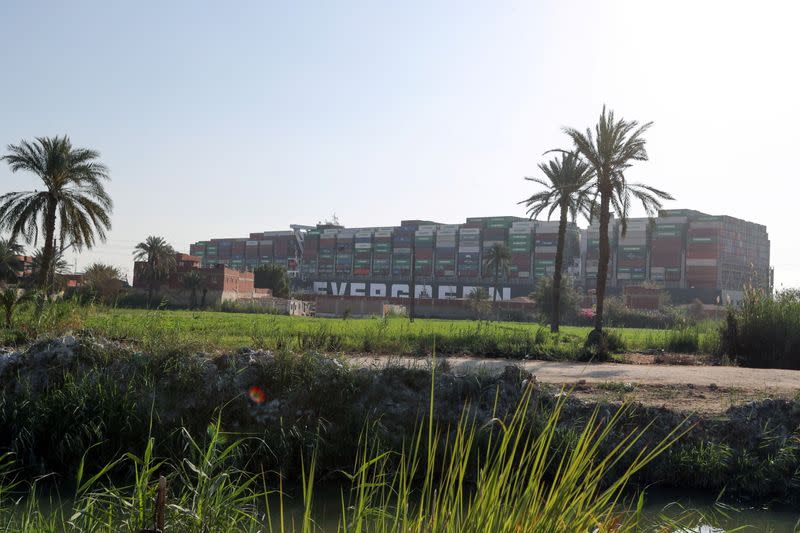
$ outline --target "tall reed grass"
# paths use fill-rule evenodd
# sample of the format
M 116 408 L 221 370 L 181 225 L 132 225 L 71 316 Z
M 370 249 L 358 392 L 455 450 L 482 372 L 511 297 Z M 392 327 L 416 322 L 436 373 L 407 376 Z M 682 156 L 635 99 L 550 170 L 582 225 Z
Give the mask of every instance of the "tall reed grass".
M 800 293 L 796 291 L 784 291 L 772 296 L 760 289 L 748 288 L 741 304 L 738 308 L 729 310 L 725 323 L 721 328 L 722 350 L 734 358 L 739 364 L 750 367 L 800 369 Z
M 483 423 L 470 417 L 466 408 L 455 428 L 439 427 L 435 422 L 435 402 L 399 451 L 383 451 L 366 429 L 362 435 L 360 450 L 351 471 L 344 473 L 338 517 L 328 531 L 355 532 L 491 531 L 516 532 L 636 531 L 645 525 L 641 513 L 644 497 L 628 491 L 635 476 L 687 430 L 678 426 L 664 440 L 647 449 L 641 441 L 649 427 L 634 428 L 618 441 L 617 429 L 626 412 L 624 408 L 609 416 L 590 415 L 582 430 L 570 433 L 569 446 L 556 446 L 564 434 L 559 424 L 565 400 L 559 400 L 551 413 L 535 429 L 530 423 L 532 385 L 510 415 Z M 196 532 L 308 532 L 325 530 L 315 510 L 316 478 L 316 450 L 306 451 L 300 486 L 302 512 L 296 516 L 286 511 L 284 481 L 279 472 L 251 474 L 237 468 L 248 438 L 225 433 L 218 415 L 202 442 L 184 430 L 185 446 L 183 456 L 169 460 L 154 457 L 155 441 L 150 437 L 141 455 L 128 453 L 90 473 L 82 460 L 78 468 L 73 497 L 49 501 L 36 482 L 24 486 L 14 481 L 13 463 L 7 455 L 0 459 L 0 527 L 7 531 L 34 532 L 95 531 L 134 532 L 150 526 L 157 476 L 166 474 L 170 488 L 165 531 Z M 686 515 L 670 527 L 695 524 L 698 517 Z M 128 472 L 130 484 L 114 484 L 120 472 Z M 430 392 L 432 401 L 435 381 L 432 370 Z

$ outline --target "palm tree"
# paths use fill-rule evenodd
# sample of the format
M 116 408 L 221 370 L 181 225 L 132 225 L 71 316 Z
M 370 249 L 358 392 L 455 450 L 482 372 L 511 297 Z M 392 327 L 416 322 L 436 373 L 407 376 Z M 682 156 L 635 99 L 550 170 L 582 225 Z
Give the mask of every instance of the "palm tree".
M 145 263 L 140 273 L 143 279 L 149 282 L 148 291 L 147 306 L 150 306 L 155 286 L 161 281 L 167 279 L 176 268 L 175 250 L 166 242 L 164 238 L 157 236 L 148 236 L 145 240 L 136 245 L 134 253 L 134 259 Z
M 7 193 L 0 196 L 0 229 L 10 230 L 12 241 L 21 235 L 27 242 L 37 242 L 40 230 L 44 235 L 42 262 L 45 268 L 40 269 L 38 283 L 46 293 L 51 285 L 53 273 L 52 264 L 56 249 L 55 242 L 57 237 L 62 247 L 91 248 L 98 238 L 103 243 L 106 238 L 106 232 L 111 226 L 110 215 L 113 205 L 104 188 L 103 181 L 109 179 L 107 167 L 98 161 L 99 153 L 95 150 L 73 147 L 68 136 L 58 137 L 40 137 L 31 143 L 22 139 L 19 145 L 8 145 L 9 153 L 3 157 L 13 172 L 24 170 L 35 174 L 43 181 L 44 189 L 40 190 Z
M 23 269 L 22 261 L 18 258 L 23 254 L 23 247 L 10 239 L 0 239 L 0 282 L 11 283 L 15 281 L 19 272 Z
M 511 254 L 508 248 L 502 244 L 494 244 L 489 248 L 484 257 L 484 269 L 493 273 L 494 294 L 492 299 L 493 303 L 496 301 L 498 290 L 498 282 L 501 271 L 504 275 L 510 266 Z
M 50 265 L 49 280 L 49 287 L 54 290 L 62 288 L 63 274 L 67 273 L 69 269 L 69 265 L 63 256 L 63 250 L 59 249 L 55 249 Z M 32 275 L 31 274 L 32 281 L 24 285 L 31 287 L 37 285 L 44 269 L 44 253 L 42 248 L 35 251 L 32 257 L 31 269 Z
M 16 307 L 29 298 L 29 294 L 19 289 L 8 287 L 1 291 L 0 292 L 0 303 L 5 313 L 5 326 L 8 330 L 12 327 L 13 321 L 13 314 Z
M 197 292 L 202 283 L 202 278 L 196 269 L 192 269 L 183 276 L 184 287 L 191 291 L 190 298 L 190 308 L 193 309 L 196 307 L 197 299 Z
M 672 196 L 661 190 L 638 183 L 628 183 L 624 174 L 634 161 L 644 161 L 648 159 L 644 134 L 651 126 L 652 121 L 641 125 L 636 121 L 615 118 L 614 113 L 604 107 L 593 132 L 589 127 L 584 134 L 573 128 L 562 129 L 573 141 L 575 150 L 584 158 L 594 171 L 595 196 L 599 195 L 599 260 L 596 291 L 597 305 L 594 330 L 590 334 L 589 341 L 599 343 L 602 339 L 604 301 L 610 256 L 610 247 L 608 231 L 612 207 L 614 212 L 620 220 L 622 235 L 626 233 L 631 197 L 641 202 L 648 216 L 654 216 L 661 205 L 661 200 L 673 200 Z
M 112 303 L 122 289 L 123 283 L 121 280 L 123 276 L 121 271 L 116 267 L 105 263 L 95 262 L 85 269 L 83 276 L 83 285 L 86 291 L 103 303 Z
M 567 224 L 569 216 L 574 223 L 579 212 L 590 218 L 591 197 L 593 169 L 575 153 L 562 153 L 560 159 L 555 158 L 547 163 L 539 163 L 539 168 L 547 178 L 527 177 L 525 179 L 544 186 L 545 190 L 535 194 L 520 203 L 525 203 L 530 219 L 535 219 L 546 210 L 548 220 L 557 209 L 559 212 L 559 229 L 552 289 L 552 305 L 551 332 L 558 332 L 560 320 L 560 292 L 562 284 L 563 259 Z

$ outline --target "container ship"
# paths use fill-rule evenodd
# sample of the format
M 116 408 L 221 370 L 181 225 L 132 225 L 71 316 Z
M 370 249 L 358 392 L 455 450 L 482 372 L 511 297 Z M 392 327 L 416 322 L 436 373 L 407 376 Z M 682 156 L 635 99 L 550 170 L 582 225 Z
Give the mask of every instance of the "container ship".
M 558 238 L 558 221 L 536 221 L 513 216 L 467 218 L 463 224 L 447 224 L 422 220 L 405 220 L 396 226 L 352 228 L 329 224 L 310 226 L 291 225 L 291 230 L 250 233 L 248 237 L 204 240 L 190 245 L 190 254 L 200 257 L 204 267 L 219 264 L 246 271 L 268 263 L 286 268 L 293 280 L 295 291 L 321 294 L 391 298 L 409 298 L 413 285 L 415 297 L 438 299 L 467 298 L 477 288 L 485 288 L 491 298 L 501 300 L 528 297 L 542 280 L 553 276 Z M 628 219 L 625 233 L 619 221 L 612 219 L 608 229 L 611 248 L 607 282 L 610 295 L 632 284 L 659 287 L 670 293 L 675 304 L 699 299 L 705 303 L 725 303 L 739 301 L 747 284 L 765 288 L 771 287 L 770 244 L 765 226 L 727 216 L 713 216 L 693 210 L 660 210 L 657 217 Z M 600 226 L 596 222 L 581 230 L 574 222 L 567 225 L 564 255 L 564 272 L 580 290 L 593 290 L 598 276 Z M 483 265 L 488 250 L 497 243 L 508 247 L 511 261 L 497 284 Z

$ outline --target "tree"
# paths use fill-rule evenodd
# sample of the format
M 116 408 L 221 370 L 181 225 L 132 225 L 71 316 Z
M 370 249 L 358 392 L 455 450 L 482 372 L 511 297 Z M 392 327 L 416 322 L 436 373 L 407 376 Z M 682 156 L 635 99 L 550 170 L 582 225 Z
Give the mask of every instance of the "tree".
M 596 295 L 597 305 L 594 330 L 588 335 L 590 343 L 599 344 L 603 337 L 603 310 L 610 256 L 610 245 L 608 231 L 612 208 L 620 220 L 622 234 L 626 234 L 628 214 L 632 197 L 641 202 L 648 216 L 654 216 L 661 205 L 661 200 L 673 200 L 672 196 L 661 190 L 638 183 L 628 183 L 625 174 L 634 161 L 644 161 L 648 159 L 644 134 L 651 126 L 651 121 L 640 126 L 638 122 L 615 118 L 614 113 L 604 107 L 593 132 L 589 127 L 584 134 L 575 128 L 563 128 L 573 143 L 575 149 L 594 171 L 595 198 L 599 194 L 600 200 L 597 212 L 599 219 L 599 258 Z
M 176 270 L 176 261 L 175 252 L 172 246 L 167 243 L 163 237 L 150 235 L 144 241 L 137 244 L 134 253 L 134 259 L 145 263 L 138 274 L 148 283 L 147 307 L 150 307 L 153 293 L 156 287 L 160 282 L 169 278 L 170 274 Z
M 112 303 L 119 293 L 122 287 L 122 274 L 118 268 L 104 263 L 97 262 L 92 264 L 84 270 L 83 280 L 84 288 L 98 299 L 104 303 Z
M 197 304 L 197 292 L 203 283 L 203 278 L 196 269 L 194 269 L 183 275 L 183 283 L 185 288 L 190 291 L 190 309 L 194 309 Z
M 559 213 L 558 239 L 552 288 L 553 292 L 552 298 L 548 298 L 552 305 L 551 314 L 551 332 L 558 332 L 561 314 L 559 310 L 561 300 L 560 295 L 562 284 L 563 260 L 568 216 L 574 223 L 579 212 L 589 218 L 592 201 L 591 193 L 592 189 L 593 169 L 575 153 L 562 153 L 560 159 L 555 158 L 547 163 L 540 163 L 539 168 L 547 179 L 532 177 L 525 178 L 545 187 L 544 191 L 537 193 L 520 203 L 524 203 L 531 219 L 535 219 L 546 210 L 548 221 L 557 209 Z
M 29 299 L 29 294 L 19 289 L 9 287 L 0 291 L 0 304 L 3 308 L 5 313 L 5 327 L 9 330 L 13 324 L 13 314 L 17 306 L 21 303 Z
M 63 257 L 63 250 L 57 248 L 54 252 L 50 265 L 49 286 L 50 290 L 59 290 L 63 289 L 64 283 L 63 274 L 67 273 L 69 268 L 67 261 Z M 43 249 L 40 248 L 35 251 L 32 257 L 31 269 L 32 273 L 30 282 L 24 285 L 34 287 L 38 285 L 38 280 L 41 279 L 44 268 L 44 256 Z
M 23 265 L 18 256 L 23 254 L 22 246 L 9 239 L 0 239 L 0 282 L 9 283 L 13 283 L 17 278 L 18 272 L 22 270 Z
M 529 296 L 535 300 L 538 313 L 541 320 L 553 319 L 552 313 L 555 308 L 553 301 L 557 294 L 560 299 L 559 312 L 559 322 L 574 320 L 577 318 L 579 298 L 578 292 L 574 288 L 571 277 L 564 277 L 560 280 L 561 286 L 559 291 L 555 291 L 553 285 L 556 279 L 548 277 L 541 279 L 537 285 L 535 291 Z
M 257 267 L 254 271 L 254 280 L 256 288 L 266 288 L 271 290 L 274 297 L 283 298 L 288 298 L 290 295 L 290 280 L 287 271 L 283 266 L 269 264 Z
M 484 270 L 493 273 L 493 278 L 494 292 L 492 301 L 496 302 L 498 290 L 499 277 L 501 273 L 506 274 L 510 265 L 511 255 L 509 248 L 502 244 L 494 244 L 489 248 L 484 257 Z
M 490 305 L 488 291 L 482 287 L 475 287 L 468 295 L 468 305 L 473 312 L 476 320 L 480 320 L 485 317 L 489 310 Z
M 83 247 L 91 248 L 98 238 L 103 243 L 111 226 L 110 214 L 114 205 L 105 190 L 103 182 L 109 179 L 107 167 L 98 161 L 99 153 L 95 150 L 73 147 L 68 136 L 58 137 L 38 137 L 33 143 L 23 140 L 17 145 L 8 145 L 9 153 L 3 157 L 13 172 L 27 171 L 39 176 L 44 186 L 43 190 L 5 193 L 0 198 L 0 229 L 9 230 L 11 241 L 21 236 L 28 242 L 37 242 L 40 230 L 45 235 L 41 261 L 45 268 L 40 268 L 38 283 L 46 295 L 50 291 L 54 274 L 52 263 L 55 255 L 57 238 L 63 247 L 75 247 L 79 252 Z

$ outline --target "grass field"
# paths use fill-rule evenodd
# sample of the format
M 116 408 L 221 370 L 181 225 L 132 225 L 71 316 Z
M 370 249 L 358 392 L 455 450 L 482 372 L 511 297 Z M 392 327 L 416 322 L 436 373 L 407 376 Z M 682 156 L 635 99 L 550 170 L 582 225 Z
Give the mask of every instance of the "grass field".
M 140 343 L 153 350 L 166 345 L 206 351 L 235 349 L 243 347 L 270 349 L 307 350 L 404 354 L 421 354 L 433 352 L 451 354 L 461 353 L 487 356 L 573 358 L 579 355 L 590 327 L 564 326 L 560 334 L 553 335 L 546 326 L 526 323 L 418 319 L 412 323 L 405 318 L 367 319 L 334 319 L 201 311 L 154 311 L 123 309 L 95 308 L 87 311 L 82 321 L 84 328 L 95 335 Z M 652 348 L 688 352 L 711 351 L 717 333 L 712 327 L 677 331 L 627 328 L 612 329 L 616 351 L 647 349 Z

